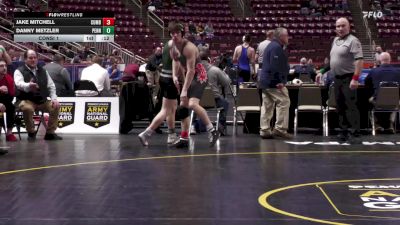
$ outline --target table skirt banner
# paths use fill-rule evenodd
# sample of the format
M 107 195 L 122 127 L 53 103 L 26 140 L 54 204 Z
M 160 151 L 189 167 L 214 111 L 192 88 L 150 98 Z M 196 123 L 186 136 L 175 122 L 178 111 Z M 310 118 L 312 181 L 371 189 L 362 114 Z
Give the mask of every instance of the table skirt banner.
M 60 103 L 60 109 L 57 133 L 86 134 L 119 134 L 119 97 L 60 97 L 58 99 Z

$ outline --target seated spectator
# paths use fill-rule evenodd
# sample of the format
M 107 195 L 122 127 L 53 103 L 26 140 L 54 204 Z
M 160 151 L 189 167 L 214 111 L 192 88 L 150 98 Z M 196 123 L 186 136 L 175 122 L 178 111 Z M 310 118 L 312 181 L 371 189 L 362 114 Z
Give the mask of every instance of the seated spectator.
M 318 16 L 316 17 L 321 16 L 322 16 L 322 14 L 319 10 L 318 12 L 318 9 L 313 8 L 312 10 L 311 8 L 310 16 Z
M 315 65 L 314 67 L 313 61 L 310 57 L 307 62 L 308 67 L 309 65 L 314 71 L 315 69 Z
M 79 79 L 84 80 L 88 80 L 92 81 L 95 85 L 99 93 L 99 96 L 104 97 L 109 97 L 113 96 L 110 89 L 110 84 L 109 75 L 107 71 L 107 70 L 100 66 L 103 60 L 101 57 L 94 55 L 91 60 L 93 64 L 87 67 L 82 70 L 81 78 Z M 77 95 L 82 96 L 88 95 L 89 96 L 93 96 L 93 91 L 84 90 L 75 91 Z
M 318 2 L 316 1 L 318 0 L 311 0 L 309 4 L 309 8 L 312 9 L 317 9 L 319 6 Z
M 7 73 L 7 64 L 5 60 L 1 59 L 0 60 L 0 112 L 2 113 L 6 113 L 6 117 L 7 121 L 6 141 L 17 141 L 16 137 L 13 135 L 12 130 L 14 125 L 15 113 L 15 108 L 12 102 L 15 95 L 14 81 L 13 80 L 12 76 Z
M 337 10 L 342 10 L 342 4 L 341 0 L 335 0 L 335 4 L 334 9 Z
M 192 21 L 189 21 L 189 26 L 188 24 L 189 32 L 192 36 L 193 36 L 197 34 L 197 30 L 196 27 Z
M 327 16 L 328 14 L 328 7 L 326 5 L 322 5 L 322 7 L 321 5 L 319 11 L 321 12 L 322 16 Z
M 212 39 L 214 36 L 214 31 L 213 26 L 211 22 L 212 21 L 208 21 L 208 22 L 205 27 L 204 30 L 205 33 L 207 38 Z
M 179 7 L 185 7 L 186 3 L 186 0 L 175 0 L 175 5 Z
M 204 33 L 204 25 L 200 22 L 199 22 L 196 28 L 197 35 L 203 35 Z
M 375 63 L 377 67 L 380 66 L 381 62 L 380 59 L 380 55 L 381 55 L 383 51 L 381 47 L 380 46 L 376 46 L 375 51 Z
M 348 3 L 347 0 L 342 0 L 342 10 L 348 11 L 349 9 Z
M 128 64 L 125 68 L 123 75 L 121 80 L 125 82 L 133 81 L 137 79 L 137 75 L 139 71 L 139 65 L 137 64 Z
M 230 77 L 219 68 L 213 65 L 208 62 L 208 50 L 203 50 L 199 52 L 201 62 L 204 66 L 207 72 L 208 79 L 208 83 L 212 90 L 213 91 L 216 104 L 217 108 L 222 107 L 223 109 L 221 112 L 219 122 L 219 131 L 222 135 L 226 135 L 226 116 L 229 108 L 229 104 L 225 97 L 228 95 L 224 94 L 231 88 L 229 86 L 231 82 Z
M 118 49 L 114 49 L 113 48 L 112 53 L 110 57 L 110 59 L 114 58 L 116 60 L 117 64 L 123 64 L 124 62 L 123 58 L 121 57 L 120 52 Z
M 49 113 L 49 119 L 44 140 L 59 140 L 63 139 L 54 132 L 57 128 L 60 104 L 57 100 L 56 89 L 55 85 L 48 72 L 39 65 L 37 55 L 34 50 L 27 50 L 24 54 L 25 64 L 19 67 L 14 73 L 14 77 L 15 85 L 18 90 L 17 96 L 17 102 L 16 104 L 23 113 L 24 120 L 28 134 L 28 140 L 36 140 L 36 135 L 33 117 L 34 111 L 39 110 Z
M 7 52 L 4 46 L 0 45 L 0 59 L 4 60 L 5 61 L 7 65 L 11 65 L 12 64 L 12 60 L 10 56 Z
M 300 64 L 293 67 L 295 76 L 297 78 L 301 77 L 300 76 L 300 74 L 305 74 L 309 75 L 309 76 L 311 80 L 315 80 L 316 73 L 312 67 L 313 66 L 308 65 L 307 63 L 307 59 L 303 57 L 300 61 Z
M 75 64 L 82 63 L 82 61 L 86 58 L 83 58 L 83 51 L 79 49 L 78 48 L 77 53 L 73 58 L 71 62 L 72 63 L 77 63 Z
M 203 37 L 205 36 L 202 34 L 198 35 L 195 36 L 195 41 L 193 42 L 196 47 L 201 48 L 207 45 L 206 44 L 206 43 Z
M 69 71 L 65 68 L 63 66 L 65 62 L 65 60 L 64 56 L 57 54 L 53 57 L 53 62 L 49 63 L 48 64 L 44 66 L 44 68 L 49 74 L 55 84 L 56 88 L 56 92 L 57 96 L 62 97 L 70 97 L 74 96 L 74 92 L 72 86 L 71 79 Z
M 74 58 L 75 54 L 72 50 L 72 47 L 68 45 L 66 48 L 64 46 L 65 50 L 65 55 L 69 58 Z
M 121 71 L 118 69 L 118 65 L 115 59 L 112 59 L 111 62 L 111 66 L 109 66 L 107 70 L 109 75 L 109 78 L 113 81 L 117 81 L 121 79 L 122 75 Z
M 300 14 L 305 15 L 309 15 L 310 13 L 310 2 L 307 0 L 301 0 L 300 5 L 301 9 L 300 10 Z
M 391 57 L 389 53 L 383 52 L 380 57 L 381 66 L 376 68 L 372 68 L 365 80 L 365 86 L 373 90 L 373 94 L 369 102 L 374 103 L 378 94 L 381 81 L 382 82 L 396 82 L 400 84 L 400 68 L 394 66 L 390 64 L 391 62 Z M 390 133 L 395 133 L 394 124 L 396 116 L 396 113 L 391 113 L 390 117 L 389 130 Z M 376 131 L 380 132 L 383 131 L 382 120 L 379 120 L 379 118 L 373 118 L 376 122 Z

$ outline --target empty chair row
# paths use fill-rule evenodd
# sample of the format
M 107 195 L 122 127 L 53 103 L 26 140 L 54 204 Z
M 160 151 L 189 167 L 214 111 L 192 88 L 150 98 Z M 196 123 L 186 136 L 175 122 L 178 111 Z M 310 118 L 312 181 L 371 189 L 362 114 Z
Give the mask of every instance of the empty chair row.
M 240 23 L 214 23 L 213 26 L 214 29 L 225 28 L 243 28 L 264 29 L 271 29 L 275 27 L 284 27 L 290 29 L 304 28 L 302 29 L 310 28 L 317 28 L 321 29 L 326 28 L 335 29 L 335 24 L 333 23 L 252 23 L 248 24 Z M 354 28 L 354 24 L 351 24 L 351 27 Z
M 128 27 L 116 27 L 115 29 L 116 33 L 134 33 L 139 32 L 139 33 L 148 35 L 152 34 L 152 31 L 148 28 L 144 28 Z
M 227 4 L 222 2 L 220 3 L 186 3 L 185 7 L 192 9 L 228 9 L 229 11 L 229 4 Z
M 139 21 L 123 20 L 118 20 L 114 23 L 116 23 L 116 26 L 125 26 L 140 27 L 145 27 L 145 24 L 144 23 Z
M 104 5 L 111 6 L 123 6 L 123 4 L 121 1 L 115 0 L 51 0 L 54 1 L 57 3 L 66 4 L 82 4 L 89 5 L 87 4 L 93 5 L 97 5 L 106 6 Z
M 377 21 L 380 22 L 400 22 L 400 17 L 398 16 L 384 16 L 380 18 L 377 18 Z
M 317 24 L 322 23 L 330 23 L 334 24 L 335 22 L 340 16 L 326 16 L 321 18 L 313 17 L 305 17 L 301 16 L 297 17 L 256 17 L 238 18 L 225 16 L 223 17 L 211 17 L 189 16 L 182 16 L 178 15 L 172 16 L 162 16 L 161 17 L 167 25 L 168 21 L 177 20 L 184 22 L 190 22 L 188 21 L 198 22 L 205 22 L 210 21 L 214 24 L 219 23 L 235 23 L 240 24 L 263 23 L 299 23 L 297 24 L 306 23 L 306 24 L 313 23 Z M 349 18 L 350 22 L 352 24 L 352 18 Z M 298 25 L 301 26 L 303 25 Z
M 260 10 L 255 10 L 257 16 L 280 16 L 287 17 L 298 16 L 302 15 L 300 11 L 300 9 L 290 10 L 270 10 L 258 9 Z M 327 14 L 329 15 L 327 16 L 351 16 L 351 12 L 350 11 L 336 10 L 328 10 Z
M 381 36 L 386 36 L 399 35 L 400 33 L 400 29 L 378 29 L 378 34 Z
M 61 4 L 57 6 L 60 10 L 77 11 L 110 11 L 116 13 L 127 14 L 131 14 L 130 10 L 128 8 L 122 7 L 111 7 L 105 6 L 107 7 L 101 6 L 92 6 L 80 5 L 76 4 L 68 5 Z
M 197 10 L 192 10 L 178 11 L 174 12 L 173 10 L 163 11 L 158 10 L 157 12 L 156 10 L 156 14 L 160 16 L 203 16 L 213 16 L 217 17 L 232 16 L 232 13 L 228 10 L 203 10 L 205 11 Z
M 377 27 L 380 28 L 400 28 L 400 21 L 396 22 L 390 23 L 385 23 L 377 22 Z
M 326 36 L 335 35 L 335 30 L 331 29 L 294 29 L 289 31 L 289 35 L 298 36 L 296 35 L 305 36 L 313 35 L 320 36 Z M 236 35 L 240 36 L 247 33 L 249 34 L 258 35 L 263 35 L 266 33 L 262 30 L 250 29 L 219 29 L 215 31 L 215 35 Z M 356 33 L 355 32 L 354 29 L 352 32 Z

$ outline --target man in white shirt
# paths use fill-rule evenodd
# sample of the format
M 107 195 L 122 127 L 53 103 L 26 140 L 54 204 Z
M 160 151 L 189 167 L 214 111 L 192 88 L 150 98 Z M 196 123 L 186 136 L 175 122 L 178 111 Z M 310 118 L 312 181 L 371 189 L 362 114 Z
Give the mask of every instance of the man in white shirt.
M 95 85 L 99 93 L 99 96 L 104 97 L 111 97 L 112 95 L 110 89 L 110 82 L 108 72 L 106 69 L 101 66 L 103 59 L 99 56 L 96 55 L 92 57 L 92 65 L 89 66 L 82 70 L 80 80 L 88 80 L 92 81 Z M 94 96 L 98 94 L 93 91 L 82 90 L 78 90 L 75 92 L 77 96 Z

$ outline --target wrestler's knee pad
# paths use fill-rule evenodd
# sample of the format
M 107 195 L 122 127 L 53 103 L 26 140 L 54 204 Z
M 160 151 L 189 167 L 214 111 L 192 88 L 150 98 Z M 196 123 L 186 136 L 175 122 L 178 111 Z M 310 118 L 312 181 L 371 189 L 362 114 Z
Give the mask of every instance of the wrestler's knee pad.
M 177 108 L 176 114 L 177 112 L 177 118 L 180 120 L 182 120 L 188 117 L 189 117 L 189 109 L 185 107 L 179 106 Z

